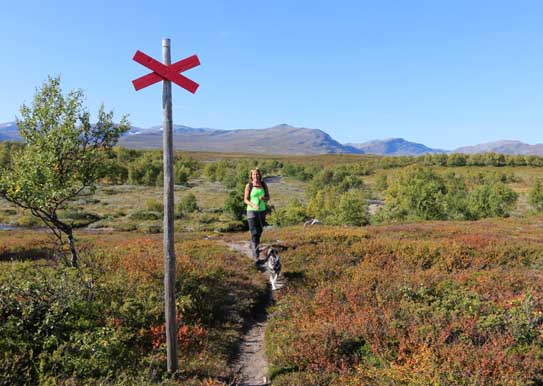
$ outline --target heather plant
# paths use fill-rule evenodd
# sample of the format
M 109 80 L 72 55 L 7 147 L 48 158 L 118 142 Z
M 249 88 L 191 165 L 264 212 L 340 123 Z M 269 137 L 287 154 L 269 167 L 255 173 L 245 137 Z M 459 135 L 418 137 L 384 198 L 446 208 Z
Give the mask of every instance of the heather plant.
M 0 282 L 0 384 L 13 385 L 40 384 L 136 384 L 144 377 L 158 385 L 165 375 L 165 336 L 164 331 L 161 238 L 152 236 L 104 235 L 82 239 L 85 252 L 81 254 L 79 270 L 42 261 L 6 261 L 8 256 L 22 260 L 42 249 L 46 238 L 26 233 L 18 233 L 9 237 L 0 233 L 0 258 L 3 262 Z M 178 259 L 176 285 L 176 300 L 179 317 L 177 335 L 180 352 L 180 378 L 163 383 L 180 385 L 223 384 L 220 380 L 228 378 L 227 359 L 241 333 L 242 321 L 265 291 L 265 280 L 254 274 L 243 256 L 225 253 L 222 245 L 190 235 L 183 235 L 177 241 Z
M 284 275 L 290 285 L 278 296 L 266 333 L 273 385 L 316 384 L 345 385 L 435 384 L 454 385 L 541 384 L 543 341 L 540 332 L 543 322 L 543 299 L 539 295 L 543 289 L 537 270 L 541 262 L 542 247 L 538 237 L 538 218 L 529 222 L 510 219 L 490 222 L 452 223 L 439 222 L 342 229 L 327 227 L 268 231 L 268 237 L 282 240 Z

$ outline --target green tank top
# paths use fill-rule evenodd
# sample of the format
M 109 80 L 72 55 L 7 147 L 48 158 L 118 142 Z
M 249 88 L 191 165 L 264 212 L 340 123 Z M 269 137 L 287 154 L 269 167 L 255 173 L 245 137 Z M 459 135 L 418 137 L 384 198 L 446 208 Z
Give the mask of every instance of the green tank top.
M 266 209 L 266 203 L 258 198 L 265 196 L 265 189 L 262 187 L 257 187 L 253 186 L 250 192 L 249 200 L 254 204 L 259 206 L 258 212 L 259 211 L 265 211 Z M 256 211 L 256 209 L 249 205 L 247 205 L 247 211 Z

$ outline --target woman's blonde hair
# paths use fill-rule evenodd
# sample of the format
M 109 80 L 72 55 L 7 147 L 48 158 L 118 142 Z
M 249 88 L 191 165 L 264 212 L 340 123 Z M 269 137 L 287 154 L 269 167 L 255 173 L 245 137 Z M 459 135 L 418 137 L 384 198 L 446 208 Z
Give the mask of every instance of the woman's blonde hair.
M 258 168 L 253 168 L 255 169 L 251 169 L 249 174 L 249 178 L 252 178 L 253 172 L 259 173 L 258 174 L 262 179 L 262 174 L 260 169 Z

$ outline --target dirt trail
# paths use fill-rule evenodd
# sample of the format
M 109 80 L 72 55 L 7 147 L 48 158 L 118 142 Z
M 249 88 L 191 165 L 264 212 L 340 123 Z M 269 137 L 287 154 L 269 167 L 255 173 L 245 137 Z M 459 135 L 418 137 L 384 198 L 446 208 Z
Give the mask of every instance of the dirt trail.
M 272 301 L 271 289 L 268 294 L 268 298 L 266 302 L 256 308 L 253 314 L 246 322 L 243 336 L 242 336 L 238 355 L 233 364 L 233 369 L 240 378 L 239 386 L 256 386 L 271 385 L 267 378 L 268 370 L 268 364 L 265 352 L 265 348 L 264 335 L 266 327 L 268 314 L 266 308 Z M 244 243 L 235 243 L 229 244 L 229 248 L 242 253 L 252 260 L 248 241 Z M 268 274 L 264 272 L 262 274 L 268 278 Z

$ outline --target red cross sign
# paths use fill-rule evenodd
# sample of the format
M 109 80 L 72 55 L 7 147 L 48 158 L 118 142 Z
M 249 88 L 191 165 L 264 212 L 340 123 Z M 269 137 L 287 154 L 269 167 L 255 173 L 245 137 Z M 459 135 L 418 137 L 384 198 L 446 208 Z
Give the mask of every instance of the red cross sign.
M 197 55 L 193 55 L 170 65 L 166 65 L 158 61 L 138 50 L 132 59 L 153 71 L 153 72 L 132 81 L 133 84 L 136 91 L 163 80 L 168 80 L 182 87 L 188 91 L 194 94 L 199 86 L 199 84 L 184 76 L 178 73 L 191 69 L 201 64 Z

